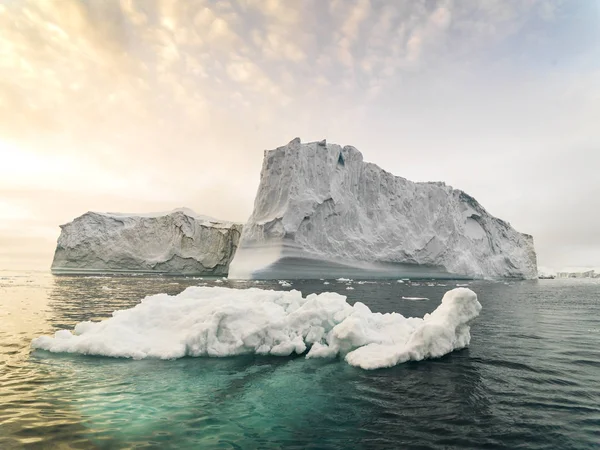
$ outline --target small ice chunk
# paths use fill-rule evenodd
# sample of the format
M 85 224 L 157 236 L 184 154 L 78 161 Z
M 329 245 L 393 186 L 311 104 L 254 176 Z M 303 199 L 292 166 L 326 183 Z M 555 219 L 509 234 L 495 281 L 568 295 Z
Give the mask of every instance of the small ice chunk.
M 335 293 L 310 294 L 304 298 L 298 290 L 280 291 L 256 289 L 234 289 L 222 287 L 190 287 L 175 296 L 160 294 L 147 297 L 133 308 L 114 312 L 111 318 L 98 322 L 80 322 L 72 332 L 65 330 L 57 331 L 53 337 L 42 336 L 32 340 L 32 347 L 58 353 L 74 353 L 138 359 L 149 358 L 172 359 L 187 356 L 227 356 L 243 354 L 254 354 L 282 356 L 307 352 L 307 358 L 343 356 L 349 364 L 366 369 L 389 367 L 405 361 L 439 357 L 454 350 L 466 347 L 470 341 L 469 322 L 478 316 L 481 306 L 475 293 L 469 289 L 459 288 L 447 292 L 437 309 L 421 318 L 407 318 L 397 313 L 374 313 L 363 303 L 347 304 L 346 297 Z

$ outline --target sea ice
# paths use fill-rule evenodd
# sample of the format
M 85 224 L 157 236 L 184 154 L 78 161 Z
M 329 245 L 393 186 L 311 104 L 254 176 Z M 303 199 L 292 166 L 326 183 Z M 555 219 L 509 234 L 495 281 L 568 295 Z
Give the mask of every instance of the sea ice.
M 306 358 L 343 356 L 349 364 L 366 369 L 389 367 L 406 361 L 440 357 L 454 350 L 466 347 L 470 341 L 469 321 L 478 316 L 481 306 L 475 293 L 469 289 L 459 288 L 447 292 L 437 309 L 421 318 L 407 318 L 397 313 L 374 313 L 363 303 L 347 304 L 345 296 L 335 293 L 311 294 L 304 298 L 300 291 L 275 291 L 252 288 L 243 290 L 220 287 L 189 287 L 177 296 L 160 294 L 147 297 L 131 309 L 115 311 L 111 318 L 98 322 L 82 322 L 76 325 L 74 331 L 58 330 L 53 337 L 42 336 L 32 340 L 32 347 L 59 353 L 75 353 L 139 359 L 148 358 L 172 359 L 188 356 L 226 356 L 252 353 L 282 356 L 307 352 Z

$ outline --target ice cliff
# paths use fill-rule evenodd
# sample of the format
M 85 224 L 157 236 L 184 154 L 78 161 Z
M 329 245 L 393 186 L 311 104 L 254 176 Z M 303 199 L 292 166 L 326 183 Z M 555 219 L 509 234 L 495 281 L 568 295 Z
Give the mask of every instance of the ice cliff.
M 89 212 L 62 226 L 52 265 L 52 273 L 127 272 L 207 275 L 223 276 L 227 275 L 229 266 L 237 248 L 242 228 L 241 224 L 219 221 L 208 217 L 196 215 L 193 211 L 181 208 L 170 212 L 141 215 Z
M 439 182 L 414 182 L 392 175 L 374 164 L 364 162 L 361 153 L 354 147 L 329 144 L 324 141 L 302 144 L 297 137 L 287 145 L 265 152 L 260 182 L 252 215 L 243 230 L 239 248 L 231 265 L 229 278 L 292 278 L 355 275 L 493 278 L 500 277 L 533 279 L 537 277 L 537 262 L 532 237 L 515 231 L 508 223 L 492 216 L 470 195 Z

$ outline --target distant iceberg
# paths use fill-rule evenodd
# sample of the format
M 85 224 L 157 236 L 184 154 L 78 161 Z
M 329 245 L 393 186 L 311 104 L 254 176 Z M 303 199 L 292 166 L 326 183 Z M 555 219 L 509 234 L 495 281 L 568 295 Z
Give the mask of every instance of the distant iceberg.
M 229 278 L 319 278 L 326 274 L 329 278 L 375 276 L 393 278 L 409 277 L 446 278 L 519 278 L 532 279 L 537 277 L 536 255 L 532 236 L 517 232 L 506 222 L 492 216 L 472 197 L 441 182 L 416 183 L 393 175 L 373 164 L 363 162 L 363 155 L 353 146 L 343 147 L 323 141 L 303 144 L 298 137 L 285 146 L 265 152 L 259 186 L 252 214 L 244 228 L 237 253 L 231 265 Z
M 198 215 L 189 209 L 182 208 L 163 213 L 133 214 L 89 212 L 62 226 L 51 269 L 54 274 L 75 273 L 115 273 L 124 272 L 205 275 L 223 276 L 228 274 L 229 266 L 237 248 L 243 225 Z
M 470 342 L 469 322 L 479 315 L 481 306 L 475 293 L 469 289 L 459 288 L 448 291 L 435 311 L 420 318 L 407 318 L 397 313 L 384 314 L 371 312 L 367 306 L 359 302 L 352 306 L 346 302 L 346 297 L 335 293 L 311 294 L 304 298 L 299 291 L 271 291 L 254 288 L 244 290 L 219 287 L 190 287 L 176 296 L 161 294 L 147 297 L 133 308 L 114 312 L 112 317 L 100 322 L 84 322 L 77 324 L 73 332 L 66 330 L 57 331 L 53 337 L 43 336 L 33 339 L 32 348 L 54 352 L 75 353 L 139 359 L 148 358 L 172 359 L 187 356 L 226 356 L 244 354 L 256 354 L 281 356 L 306 353 L 307 358 L 342 356 L 351 365 L 367 369 L 390 367 L 406 361 L 440 357 L 452 351 L 466 347 Z

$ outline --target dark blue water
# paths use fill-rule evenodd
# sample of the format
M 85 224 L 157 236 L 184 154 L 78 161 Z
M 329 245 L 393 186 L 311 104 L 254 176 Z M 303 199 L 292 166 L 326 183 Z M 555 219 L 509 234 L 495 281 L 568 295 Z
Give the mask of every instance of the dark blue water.
M 551 280 L 511 283 L 472 282 L 470 286 L 478 295 L 484 310 L 472 326 L 471 347 L 436 360 L 403 364 L 390 369 L 367 371 L 351 367 L 341 360 L 306 360 L 302 357 L 273 357 L 187 358 L 171 361 L 146 360 L 136 361 L 77 355 L 58 355 L 29 349 L 31 338 L 73 326 L 79 321 L 107 318 L 113 310 L 133 307 L 143 296 L 163 292 L 175 295 L 189 285 L 216 284 L 208 280 L 150 277 L 55 277 L 45 274 L 0 272 L 0 449 L 21 448 L 295 448 L 333 449 L 350 448 L 543 448 L 580 449 L 600 447 L 600 283 L 596 280 Z M 377 312 L 397 311 L 409 316 L 420 316 L 436 308 L 444 292 L 456 284 L 448 281 L 412 285 L 386 281 L 364 284 L 353 283 L 350 291 L 345 283 L 316 281 L 293 281 L 293 287 L 304 293 L 334 291 L 347 295 L 350 302 L 361 301 Z M 283 289 L 276 281 L 259 284 L 224 282 L 219 286 Z M 401 296 L 430 298 L 421 302 L 401 300 Z

